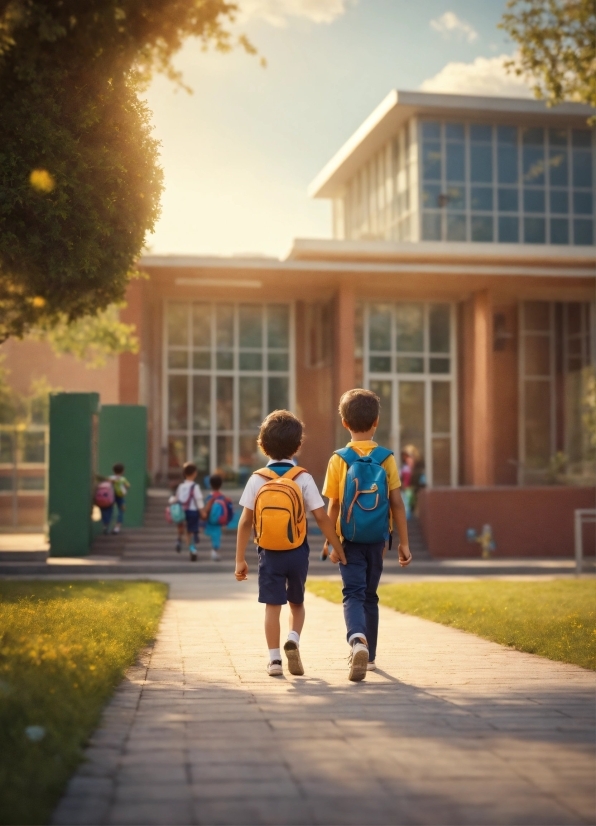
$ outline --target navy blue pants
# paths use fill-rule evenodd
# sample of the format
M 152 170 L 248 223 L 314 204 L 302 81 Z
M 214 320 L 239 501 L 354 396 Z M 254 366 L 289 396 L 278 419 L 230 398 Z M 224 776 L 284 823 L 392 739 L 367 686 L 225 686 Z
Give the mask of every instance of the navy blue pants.
M 348 642 L 354 635 L 361 634 L 366 637 L 369 650 L 369 661 L 374 661 L 376 656 L 379 616 L 377 591 L 383 568 L 383 551 L 385 543 L 362 544 L 345 541 L 343 545 L 348 565 L 339 564 L 343 585 L 343 603 Z
M 309 560 L 309 547 L 307 539 L 302 545 L 295 549 L 283 551 L 274 551 L 258 548 L 258 566 L 259 602 L 274 605 L 283 605 L 289 602 L 296 604 L 303 604 L 304 598 L 305 584 L 308 572 Z

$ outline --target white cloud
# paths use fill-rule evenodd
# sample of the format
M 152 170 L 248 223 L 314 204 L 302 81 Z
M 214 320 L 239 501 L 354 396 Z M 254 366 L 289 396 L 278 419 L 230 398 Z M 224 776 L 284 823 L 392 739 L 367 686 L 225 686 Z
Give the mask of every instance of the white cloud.
M 253 18 L 261 18 L 273 26 L 282 27 L 287 26 L 289 18 L 302 18 L 318 24 L 323 23 L 330 23 L 343 14 L 346 10 L 349 0 L 240 0 L 240 15 L 241 21 Z
M 437 74 L 423 82 L 420 87 L 421 91 L 442 93 L 469 94 L 510 97 L 533 97 L 530 87 L 525 79 L 512 73 L 507 72 L 504 66 L 505 61 L 511 59 L 512 55 L 503 54 L 495 57 L 477 57 L 472 63 L 452 62 L 445 65 Z
M 447 38 L 454 34 L 465 39 L 470 43 L 474 41 L 478 38 L 478 34 L 471 24 L 466 21 L 462 20 L 452 11 L 447 11 L 438 18 L 431 19 L 430 24 L 431 28 L 440 33 Z

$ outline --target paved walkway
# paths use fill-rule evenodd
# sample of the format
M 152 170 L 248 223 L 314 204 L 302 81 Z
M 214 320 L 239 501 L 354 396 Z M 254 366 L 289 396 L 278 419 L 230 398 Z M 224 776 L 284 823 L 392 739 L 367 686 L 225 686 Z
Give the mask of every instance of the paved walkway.
M 302 642 L 305 678 L 270 678 L 265 674 L 266 653 L 261 632 L 263 609 L 255 600 L 255 580 L 239 585 L 221 574 L 202 577 L 170 577 L 171 593 L 155 646 L 120 686 L 88 748 L 87 757 L 54 815 L 54 824 L 430 824 L 577 824 L 594 822 L 594 674 L 578 668 L 515 652 L 456 630 L 382 609 L 378 670 L 359 685 L 348 683 L 341 608 L 310 596 L 307 602 L 307 622 Z

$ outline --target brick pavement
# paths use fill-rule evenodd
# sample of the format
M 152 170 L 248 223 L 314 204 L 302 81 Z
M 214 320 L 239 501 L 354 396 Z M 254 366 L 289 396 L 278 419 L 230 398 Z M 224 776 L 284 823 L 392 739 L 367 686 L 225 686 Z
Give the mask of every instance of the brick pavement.
M 85 759 L 54 814 L 53 824 L 475 824 L 578 824 L 595 822 L 594 675 L 579 668 L 519 653 L 453 629 L 382 609 L 378 670 L 360 684 L 348 683 L 341 608 L 309 595 L 302 651 L 306 677 L 269 678 L 265 673 L 266 653 L 262 632 L 263 609 L 256 601 L 254 575 L 249 583 L 237 584 L 226 575 L 170 576 L 171 592 L 155 645 L 129 673 L 116 693 L 88 747 Z

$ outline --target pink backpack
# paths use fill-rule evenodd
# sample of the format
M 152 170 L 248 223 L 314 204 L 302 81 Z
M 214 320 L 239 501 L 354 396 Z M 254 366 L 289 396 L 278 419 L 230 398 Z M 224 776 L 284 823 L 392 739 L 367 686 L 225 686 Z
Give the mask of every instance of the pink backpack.
M 114 489 L 112 483 L 108 481 L 103 481 L 98 484 L 95 490 L 94 497 L 94 504 L 101 509 L 110 507 L 114 504 L 115 498 Z

